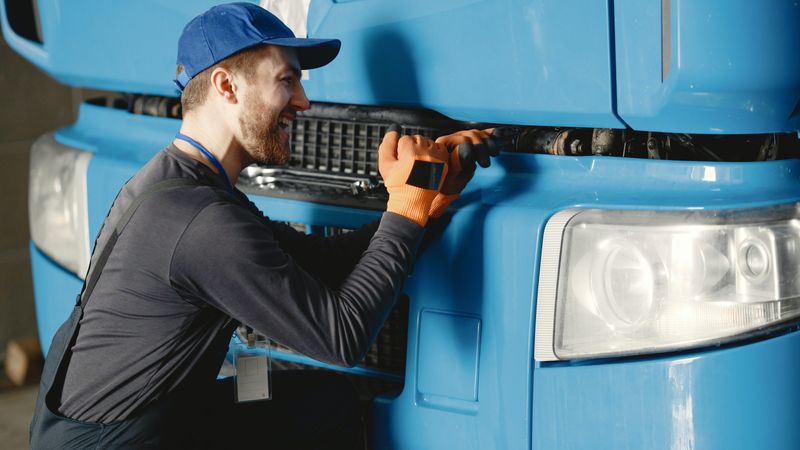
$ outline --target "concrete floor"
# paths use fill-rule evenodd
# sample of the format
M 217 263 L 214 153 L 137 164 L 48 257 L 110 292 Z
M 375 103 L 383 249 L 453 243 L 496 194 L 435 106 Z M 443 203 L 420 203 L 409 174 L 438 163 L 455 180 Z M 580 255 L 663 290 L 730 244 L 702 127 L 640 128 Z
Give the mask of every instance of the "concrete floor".
M 28 427 L 33 414 L 35 402 L 38 390 L 38 384 L 35 384 L 19 388 L 0 390 L 0 449 L 7 450 L 28 449 Z

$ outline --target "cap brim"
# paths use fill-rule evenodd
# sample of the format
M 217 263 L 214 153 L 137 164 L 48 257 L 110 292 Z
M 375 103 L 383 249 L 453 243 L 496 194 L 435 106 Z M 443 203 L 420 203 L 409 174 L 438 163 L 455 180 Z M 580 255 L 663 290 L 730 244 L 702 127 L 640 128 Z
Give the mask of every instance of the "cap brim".
M 301 69 L 312 69 L 321 67 L 329 63 L 335 59 L 339 52 L 341 47 L 341 41 L 337 39 L 320 39 L 298 38 L 279 38 L 262 42 L 266 44 L 288 47 L 295 49 Z

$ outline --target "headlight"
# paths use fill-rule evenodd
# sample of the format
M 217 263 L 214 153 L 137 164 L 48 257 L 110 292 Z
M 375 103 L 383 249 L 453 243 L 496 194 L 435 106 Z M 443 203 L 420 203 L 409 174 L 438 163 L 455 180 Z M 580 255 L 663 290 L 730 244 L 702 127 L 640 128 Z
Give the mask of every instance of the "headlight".
M 89 263 L 89 248 L 86 179 L 86 173 L 91 153 L 64 146 L 55 141 L 53 134 L 49 133 L 39 138 L 32 146 L 30 164 L 29 199 L 29 219 L 31 230 L 31 237 L 36 246 L 52 259 L 84 279 Z
M 721 343 L 743 338 L 800 316 L 800 210 L 793 205 L 749 210 L 671 212 L 661 211 L 568 210 L 558 213 L 549 221 L 545 231 L 537 308 L 535 358 L 541 361 L 663 352 Z

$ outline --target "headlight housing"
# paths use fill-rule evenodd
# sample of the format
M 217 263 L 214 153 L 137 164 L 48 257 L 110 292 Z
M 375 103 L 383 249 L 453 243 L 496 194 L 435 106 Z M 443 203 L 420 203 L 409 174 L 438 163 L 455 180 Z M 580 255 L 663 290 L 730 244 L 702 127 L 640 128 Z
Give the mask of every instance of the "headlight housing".
M 718 211 L 701 210 L 681 211 L 623 211 L 594 209 L 562 211 L 551 218 L 545 230 L 537 307 L 535 358 L 542 361 L 655 353 L 716 344 L 741 339 L 800 316 L 800 208 L 792 205 L 748 210 Z
M 49 133 L 36 140 L 31 149 L 29 186 L 29 220 L 31 232 L 31 238 L 37 247 L 49 257 L 83 279 L 88 269 L 90 255 L 89 244 L 86 175 L 91 153 L 67 147 L 54 140 L 53 133 Z

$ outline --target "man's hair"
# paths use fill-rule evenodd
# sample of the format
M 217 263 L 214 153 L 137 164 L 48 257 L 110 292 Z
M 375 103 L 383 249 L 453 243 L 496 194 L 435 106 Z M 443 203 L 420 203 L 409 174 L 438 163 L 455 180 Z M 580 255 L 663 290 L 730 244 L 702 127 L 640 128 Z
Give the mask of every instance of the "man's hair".
M 186 85 L 181 95 L 182 114 L 184 115 L 193 109 L 202 105 L 207 98 L 210 87 L 209 83 L 211 74 L 215 68 L 220 67 L 224 68 L 236 74 L 242 74 L 247 81 L 252 81 L 255 76 L 255 70 L 258 51 L 264 46 L 255 46 L 236 53 L 195 75 Z M 183 69 L 182 65 L 178 65 L 176 71 L 176 77 Z

